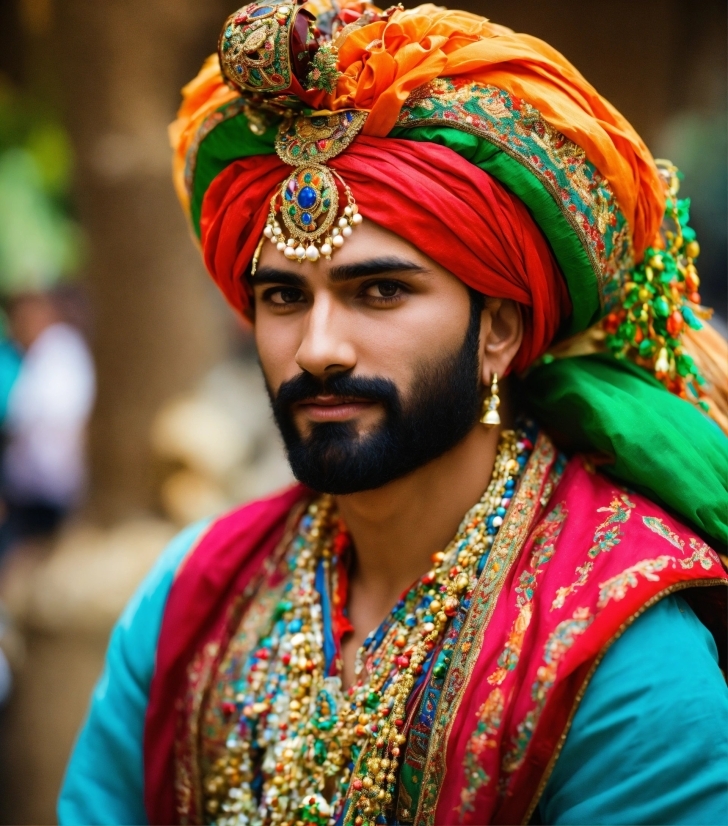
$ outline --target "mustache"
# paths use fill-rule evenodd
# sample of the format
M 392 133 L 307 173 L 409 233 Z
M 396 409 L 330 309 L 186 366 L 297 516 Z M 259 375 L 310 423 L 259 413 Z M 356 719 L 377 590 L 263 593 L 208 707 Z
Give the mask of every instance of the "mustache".
M 272 394 L 274 407 L 279 410 L 288 409 L 294 404 L 308 400 L 318 395 L 330 395 L 346 397 L 354 397 L 368 401 L 381 403 L 390 410 L 399 410 L 400 404 L 398 388 L 391 380 L 380 377 L 363 377 L 344 372 L 333 374 L 322 379 L 304 371 L 292 379 L 283 382 L 274 397 Z

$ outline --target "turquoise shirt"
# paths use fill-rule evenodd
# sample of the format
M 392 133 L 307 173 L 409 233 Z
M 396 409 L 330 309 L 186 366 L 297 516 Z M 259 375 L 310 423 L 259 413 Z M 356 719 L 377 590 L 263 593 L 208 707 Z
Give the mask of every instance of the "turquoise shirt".
M 644 612 L 609 649 L 587 689 L 538 808 L 537 821 L 552 824 L 686 824 L 705 826 L 728 824 L 728 687 L 719 669 L 715 640 L 681 597 L 671 595 Z M 90 710 L 73 752 L 59 800 L 58 812 L 60 824 L 147 824 L 143 803 L 143 727 L 160 626 L 175 571 L 207 524 L 201 523 L 185 530 L 167 548 L 126 609 L 111 635 L 104 672 L 93 694 Z

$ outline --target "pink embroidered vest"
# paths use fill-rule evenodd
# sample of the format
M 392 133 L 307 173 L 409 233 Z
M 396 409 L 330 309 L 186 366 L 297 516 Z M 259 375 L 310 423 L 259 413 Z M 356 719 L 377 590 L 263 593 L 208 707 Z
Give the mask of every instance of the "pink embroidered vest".
M 444 680 L 430 680 L 417 700 L 417 713 L 411 717 L 397 809 L 400 820 L 424 824 L 527 822 L 535 809 L 587 684 L 609 646 L 637 616 L 665 595 L 681 590 L 724 648 L 727 576 L 719 557 L 696 534 L 648 500 L 616 485 L 577 456 L 565 465 L 546 436 L 540 436 L 474 593 Z M 161 632 L 145 730 L 145 797 L 150 823 L 200 822 L 199 751 L 212 687 L 224 683 L 223 663 L 231 663 L 226 653 L 246 619 L 265 602 L 257 592 L 264 562 L 280 554 L 286 520 L 308 494 L 301 487 L 246 507 L 218 521 L 200 541 L 172 587 Z

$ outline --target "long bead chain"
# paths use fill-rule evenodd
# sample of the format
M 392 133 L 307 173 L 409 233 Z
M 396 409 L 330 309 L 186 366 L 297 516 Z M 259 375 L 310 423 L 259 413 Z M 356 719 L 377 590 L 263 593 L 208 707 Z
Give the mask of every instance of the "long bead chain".
M 393 802 L 402 750 L 406 742 L 405 723 L 408 699 L 441 641 L 452 618 L 468 603 L 532 445 L 527 436 L 503 430 L 490 484 L 481 499 L 468 513 L 447 549 L 432 556 L 432 567 L 402 599 L 388 619 L 366 639 L 357 655 L 354 686 L 344 695 L 339 676 L 326 674 L 321 596 L 317 587 L 317 572 L 322 565 L 325 581 L 332 582 L 341 551 L 349 541 L 330 496 L 323 496 L 309 506 L 288 556 L 291 576 L 268 633 L 261 638 L 245 666 L 234 706 L 239 718 L 227 741 L 225 756 L 218 761 L 204 783 L 206 817 L 220 826 L 256 826 L 269 823 L 284 826 L 329 826 L 337 821 L 349 793 L 346 823 L 355 826 L 373 825 Z M 443 676 L 449 663 L 444 649 L 432 667 L 435 676 Z

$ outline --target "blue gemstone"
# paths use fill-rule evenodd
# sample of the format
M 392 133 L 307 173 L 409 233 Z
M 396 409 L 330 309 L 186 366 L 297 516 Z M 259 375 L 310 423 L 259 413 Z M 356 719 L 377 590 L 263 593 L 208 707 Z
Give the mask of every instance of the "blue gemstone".
M 307 212 L 303 212 L 301 215 L 301 222 L 306 226 L 310 225 L 313 221 L 313 218 L 311 214 Z
M 263 16 L 272 12 L 273 8 L 269 6 L 262 6 L 252 12 L 248 15 L 251 18 L 255 18 Z
M 506 509 L 502 507 L 498 507 L 496 510 L 497 515 L 502 517 L 506 515 Z
M 317 199 L 317 194 L 314 188 L 310 186 L 305 186 L 298 192 L 297 202 L 301 208 L 306 209 L 313 207 Z
M 302 627 L 302 621 L 299 619 L 294 619 L 288 623 L 288 631 L 291 633 L 296 633 L 300 631 Z

